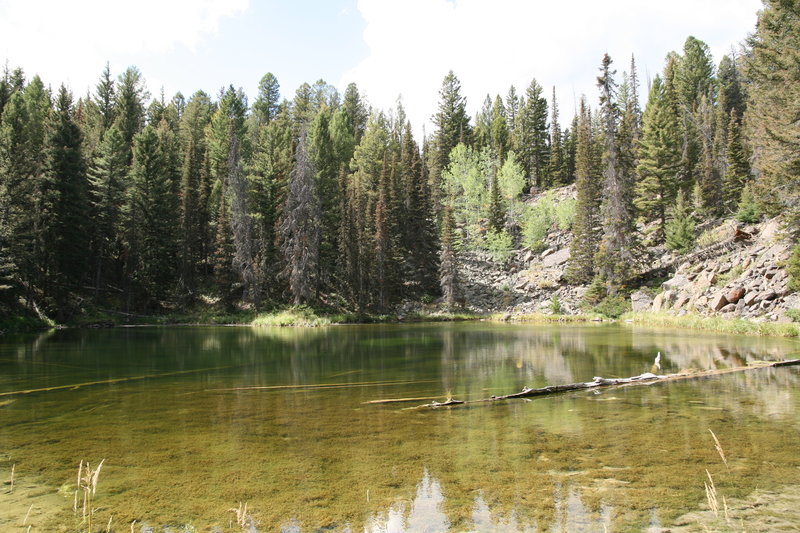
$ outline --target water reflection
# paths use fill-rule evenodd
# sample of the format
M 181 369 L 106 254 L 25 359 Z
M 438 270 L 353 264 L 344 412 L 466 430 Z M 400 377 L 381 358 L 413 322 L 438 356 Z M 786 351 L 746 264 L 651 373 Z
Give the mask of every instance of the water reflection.
M 190 525 L 199 530 L 228 527 L 231 507 L 246 501 L 261 531 L 547 531 L 658 530 L 703 502 L 706 468 L 727 496 L 745 496 L 755 488 L 800 481 L 800 398 L 798 369 L 761 370 L 706 380 L 553 397 L 437 411 L 405 409 L 415 403 L 364 405 L 369 400 L 393 398 L 482 398 L 530 387 L 589 380 L 594 376 L 623 377 L 647 371 L 660 350 L 665 371 L 738 365 L 756 359 L 783 358 L 797 346 L 785 340 L 725 337 L 617 327 L 546 327 L 468 323 L 464 324 L 323 328 L 316 329 L 172 328 L 62 332 L 16 341 L 0 338 L 0 392 L 59 386 L 67 388 L 14 396 L 11 404 L 0 404 L 0 480 L 13 463 L 20 472 L 33 472 L 46 493 L 71 483 L 78 460 L 107 458 L 97 502 L 119 523 L 144 522 L 157 528 Z M 37 526 L 44 531 L 71 522 L 71 502 L 65 502 L 55 520 Z M 728 453 L 730 470 L 722 466 L 707 429 L 713 429 Z M 0 509 L 16 506 L 0 493 Z M 93 381 L 103 383 L 75 388 L 70 385 Z M 0 530 L 16 521 L 6 522 L 0 512 Z M 20 501 L 20 517 L 31 502 Z

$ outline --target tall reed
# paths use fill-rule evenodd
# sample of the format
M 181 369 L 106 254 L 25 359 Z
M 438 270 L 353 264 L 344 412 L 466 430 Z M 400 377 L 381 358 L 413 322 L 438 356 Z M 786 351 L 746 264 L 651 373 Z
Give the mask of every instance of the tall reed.
M 83 490 L 82 521 L 87 524 L 87 530 L 91 533 L 92 529 L 92 521 L 95 510 L 92 506 L 93 498 L 95 496 L 99 475 L 105 460 L 104 459 L 93 469 L 88 461 L 81 460 L 79 467 L 77 478 L 77 484 L 78 490 L 76 490 L 73 506 L 73 510 L 77 515 L 77 509 L 78 491 Z

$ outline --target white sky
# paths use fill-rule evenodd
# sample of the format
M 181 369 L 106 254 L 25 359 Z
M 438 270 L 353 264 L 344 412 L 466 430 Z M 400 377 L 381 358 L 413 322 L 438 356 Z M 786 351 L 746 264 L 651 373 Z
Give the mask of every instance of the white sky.
M 608 51 L 614 61 L 620 83 L 623 71 L 629 70 L 631 54 L 635 55 L 643 92 L 646 99 L 646 79 L 661 71 L 666 54 L 672 50 L 680 51 L 687 36 L 692 35 L 708 43 L 717 62 L 754 29 L 760 0 L 608 0 L 604 1 L 564 0 L 457 0 L 358 0 L 358 7 L 366 22 L 364 37 L 370 51 L 369 55 L 344 76 L 343 80 L 354 80 L 368 92 L 371 101 L 381 107 L 391 106 L 401 90 L 407 113 L 416 127 L 435 113 L 439 88 L 446 72 L 451 68 L 461 82 L 473 118 L 487 94 L 505 96 L 510 85 L 514 85 L 521 95 L 534 77 L 544 87 L 547 100 L 551 100 L 552 86 L 556 87 L 562 127 L 572 119 L 575 101 L 586 93 L 591 106 L 598 102 L 595 81 L 603 54 Z
M 417 133 L 436 110 L 441 79 L 451 68 L 459 78 L 473 117 L 487 93 L 505 95 L 512 83 L 521 95 L 534 76 L 544 88 L 548 99 L 555 84 L 560 106 L 562 128 L 572 118 L 574 101 L 584 92 L 594 106 L 597 93 L 594 83 L 602 55 L 607 51 L 615 61 L 619 79 L 635 54 L 642 84 L 661 70 L 666 53 L 680 49 L 688 34 L 708 43 L 717 62 L 753 30 L 761 0 L 592 0 L 140 0 L 131 3 L 114 0 L 0 0 L 0 61 L 7 60 L 10 67 L 22 66 L 29 76 L 37 73 L 54 88 L 64 81 L 78 96 L 93 88 L 107 60 L 116 76 L 129 65 L 139 66 L 153 95 L 163 86 L 168 96 L 179 90 L 187 97 L 200 88 L 214 95 L 224 85 L 242 86 L 253 98 L 260 76 L 272 70 L 280 81 L 283 96 L 291 99 L 298 84 L 324 78 L 342 90 L 353 80 L 374 106 L 387 110 L 393 107 L 399 94 Z

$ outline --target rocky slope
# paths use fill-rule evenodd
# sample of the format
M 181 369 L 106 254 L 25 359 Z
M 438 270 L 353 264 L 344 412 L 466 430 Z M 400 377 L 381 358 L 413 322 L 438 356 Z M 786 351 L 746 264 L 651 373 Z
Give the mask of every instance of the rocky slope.
M 744 225 L 728 220 L 704 231 L 694 250 L 682 255 L 671 253 L 662 248 L 653 248 L 646 251 L 650 258 L 640 268 L 645 273 L 639 281 L 645 286 L 631 294 L 632 309 L 636 311 L 663 311 L 678 314 L 693 313 L 742 317 L 759 320 L 788 321 L 786 310 L 800 308 L 800 293 L 789 291 L 787 273 L 783 266 L 791 252 L 791 245 L 782 235 L 780 219 L 773 219 L 757 225 Z M 587 290 L 585 286 L 569 286 L 562 279 L 570 256 L 569 249 L 572 234 L 553 227 L 545 238 L 545 250 L 535 252 L 524 248 L 516 250 L 506 264 L 497 264 L 488 253 L 471 251 L 461 255 L 460 283 L 466 306 L 474 311 L 511 313 L 552 312 L 558 308 L 560 313 L 575 314 L 580 312 L 580 304 Z M 566 187 L 555 192 L 556 201 L 575 196 L 574 187 Z M 539 198 L 533 197 L 528 202 L 535 202 Z

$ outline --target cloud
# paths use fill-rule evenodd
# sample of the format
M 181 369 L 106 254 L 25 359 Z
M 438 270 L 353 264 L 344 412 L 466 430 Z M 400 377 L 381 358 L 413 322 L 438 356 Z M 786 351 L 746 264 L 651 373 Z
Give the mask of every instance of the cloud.
M 636 0 L 591 1 L 565 0 L 554 2 L 537 0 L 358 0 L 358 7 L 366 23 L 364 39 L 369 49 L 368 56 L 343 76 L 340 86 L 355 81 L 374 106 L 384 109 L 391 108 L 401 92 L 406 110 L 417 132 L 424 123 L 431 133 L 430 117 L 436 110 L 441 80 L 451 68 L 461 82 L 471 115 L 479 109 L 487 93 L 505 95 L 512 84 L 522 93 L 534 77 L 544 87 L 549 101 L 552 86 L 556 87 L 562 115 L 562 126 L 571 119 L 576 99 L 585 93 L 593 106 L 596 100 L 595 78 L 603 53 L 608 52 L 615 61 L 619 79 L 630 63 L 631 53 L 636 56 L 641 81 L 661 71 L 665 54 L 672 50 L 680 50 L 686 37 L 693 35 L 709 44 L 717 61 L 753 29 L 761 0 L 673 0 L 667 3 Z
M 247 9 L 250 0 L 140 0 L 133 2 L 114 0 L 83 0 L 63 1 L 41 0 L 0 0 L 0 58 L 5 58 L 11 67 L 22 66 L 30 76 L 39 72 L 46 83 L 68 83 L 79 93 L 95 83 L 106 61 L 119 57 L 127 57 L 168 52 L 178 46 L 194 49 L 204 37 L 217 31 L 220 19 L 238 14 Z

